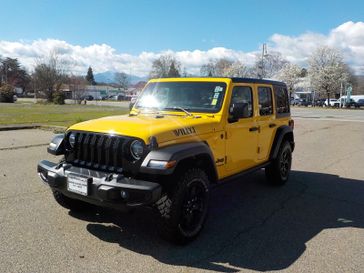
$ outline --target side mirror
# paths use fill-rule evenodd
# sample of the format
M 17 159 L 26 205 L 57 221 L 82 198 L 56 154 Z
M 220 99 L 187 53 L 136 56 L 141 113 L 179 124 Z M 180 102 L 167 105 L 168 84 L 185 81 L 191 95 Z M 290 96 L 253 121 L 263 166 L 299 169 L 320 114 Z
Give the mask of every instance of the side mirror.
M 229 112 L 231 116 L 231 120 L 236 121 L 242 118 L 247 118 L 251 116 L 251 114 L 249 110 L 249 106 L 248 103 L 235 103 L 230 106 Z

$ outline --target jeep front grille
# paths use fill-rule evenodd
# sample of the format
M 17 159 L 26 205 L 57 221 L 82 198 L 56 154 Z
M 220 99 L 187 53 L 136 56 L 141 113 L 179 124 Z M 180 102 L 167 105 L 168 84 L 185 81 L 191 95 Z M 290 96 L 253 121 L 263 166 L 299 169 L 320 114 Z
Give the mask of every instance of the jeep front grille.
M 71 149 L 69 153 L 66 153 L 66 161 L 78 166 L 103 170 L 121 172 L 122 170 L 122 156 L 123 144 L 126 143 L 127 137 L 115 136 L 104 134 L 89 133 L 83 132 L 76 132 L 75 143 L 73 149 Z

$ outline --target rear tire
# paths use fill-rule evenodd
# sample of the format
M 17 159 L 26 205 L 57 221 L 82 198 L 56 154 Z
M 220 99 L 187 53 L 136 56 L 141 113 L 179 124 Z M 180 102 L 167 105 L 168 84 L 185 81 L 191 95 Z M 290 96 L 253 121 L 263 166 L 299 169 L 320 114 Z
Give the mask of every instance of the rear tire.
M 265 168 L 265 172 L 267 181 L 271 184 L 276 186 L 283 185 L 288 181 L 291 168 L 292 160 L 292 148 L 289 142 L 287 141 L 286 141 L 282 143 L 278 153 L 277 158 L 272 161 L 270 165 Z
M 55 201 L 61 206 L 72 211 L 84 211 L 89 209 L 93 207 L 92 205 L 82 201 L 75 199 L 70 198 L 66 196 L 60 192 L 56 190 L 52 189 L 52 191 Z
M 161 219 L 161 236 L 174 243 L 181 244 L 185 244 L 195 239 L 202 229 L 207 217 L 209 198 L 209 181 L 206 174 L 203 170 L 196 168 L 185 170 L 181 176 L 175 188 L 168 194 L 164 196 L 156 203 Z

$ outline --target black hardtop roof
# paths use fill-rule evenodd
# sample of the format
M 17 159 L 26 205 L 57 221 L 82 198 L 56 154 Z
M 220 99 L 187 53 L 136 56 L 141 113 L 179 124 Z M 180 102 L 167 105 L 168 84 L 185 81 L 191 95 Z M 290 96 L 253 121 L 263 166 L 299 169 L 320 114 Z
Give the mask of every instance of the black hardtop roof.
M 233 83 L 256 83 L 265 84 L 278 85 L 282 85 L 286 86 L 287 85 L 283 82 L 271 80 L 260 79 L 254 78 L 244 78 L 233 77 L 229 78 L 231 79 Z

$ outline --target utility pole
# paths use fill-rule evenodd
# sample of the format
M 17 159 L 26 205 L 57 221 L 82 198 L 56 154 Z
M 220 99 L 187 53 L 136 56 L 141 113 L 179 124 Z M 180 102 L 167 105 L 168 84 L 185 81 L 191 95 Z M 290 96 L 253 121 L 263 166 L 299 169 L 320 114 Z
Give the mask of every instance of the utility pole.
M 267 46 L 265 42 L 262 47 L 261 63 L 260 66 L 261 70 L 260 75 L 257 76 L 261 79 L 263 79 L 265 77 L 264 66 L 264 57 L 266 57 L 268 55 L 267 50 Z
M 342 107 L 342 102 L 343 88 L 343 82 L 341 82 L 340 95 L 339 101 L 340 99 L 339 105 L 341 109 Z

